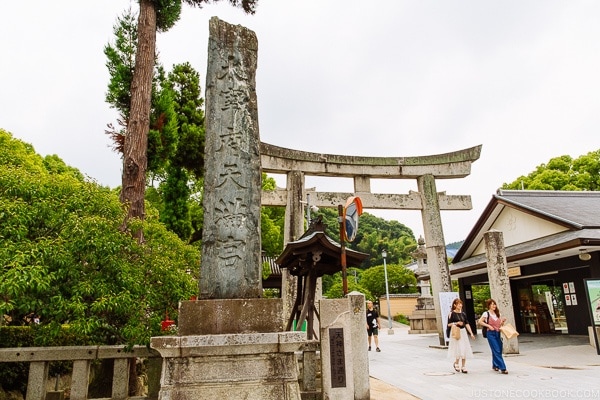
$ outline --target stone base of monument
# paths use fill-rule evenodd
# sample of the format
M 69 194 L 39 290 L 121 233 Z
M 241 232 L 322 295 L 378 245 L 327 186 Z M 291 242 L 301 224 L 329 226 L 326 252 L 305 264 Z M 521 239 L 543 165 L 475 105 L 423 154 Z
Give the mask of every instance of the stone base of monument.
M 421 334 L 438 333 L 436 319 L 435 310 L 424 309 L 422 310 L 416 310 L 409 316 L 410 324 L 409 334 Z
M 179 304 L 178 332 L 179 336 L 196 335 L 255 333 L 283 332 L 283 322 L 282 318 L 283 308 L 283 303 L 281 299 L 255 298 L 257 299 L 217 299 L 190 301 L 184 301 Z
M 178 336 L 152 337 L 151 347 L 159 351 L 163 358 L 163 364 L 159 400 L 209 400 L 218 399 L 301 400 L 298 382 L 298 368 L 295 352 L 301 350 L 306 342 L 306 332 L 282 332 L 281 310 L 282 304 L 280 299 L 232 299 L 228 300 L 207 300 L 183 302 L 180 306 Z

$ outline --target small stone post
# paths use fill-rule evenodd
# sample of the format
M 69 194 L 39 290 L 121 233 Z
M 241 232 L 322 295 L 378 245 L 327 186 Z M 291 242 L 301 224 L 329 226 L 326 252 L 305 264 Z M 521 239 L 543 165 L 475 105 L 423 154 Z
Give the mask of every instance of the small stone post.
M 487 262 L 487 267 L 491 296 L 495 300 L 502 315 L 507 318 L 507 322 L 515 326 L 515 319 L 509 278 L 504 244 L 502 232 L 495 230 L 491 230 L 484 233 L 484 237 Z M 518 336 L 511 339 L 503 341 L 503 354 L 519 354 Z
M 351 333 L 351 316 L 350 303 L 348 298 L 340 299 L 324 299 L 319 302 L 321 322 L 321 366 L 323 400 L 348 400 L 354 398 L 354 368 L 352 364 L 353 350 L 356 346 Z
M 367 347 L 368 339 L 366 327 L 366 307 L 364 294 L 354 291 L 348 294 L 348 298 L 350 302 L 351 316 L 351 325 L 350 330 L 351 336 L 356 344 L 352 352 L 352 359 L 354 382 L 354 400 L 370 400 L 370 394 L 369 364 Z

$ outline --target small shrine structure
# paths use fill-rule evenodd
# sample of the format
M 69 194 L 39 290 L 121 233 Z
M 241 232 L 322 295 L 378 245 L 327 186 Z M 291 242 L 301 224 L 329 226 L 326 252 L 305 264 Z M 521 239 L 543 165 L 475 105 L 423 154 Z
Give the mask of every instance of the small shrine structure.
M 310 227 L 299 240 L 288 243 L 275 262 L 283 269 L 287 269 L 291 276 L 298 277 L 296 299 L 285 330 L 297 330 L 307 320 L 307 339 L 311 340 L 315 336 L 314 327 L 314 316 L 318 316 L 318 312 L 314 304 L 317 284 L 317 279 L 326 274 L 331 275 L 342 271 L 341 256 L 341 245 L 325 234 L 325 226 L 322 221 L 322 217 L 320 216 L 312 221 Z M 370 256 L 366 253 L 359 252 L 349 249 L 345 249 L 347 266 L 357 266 Z

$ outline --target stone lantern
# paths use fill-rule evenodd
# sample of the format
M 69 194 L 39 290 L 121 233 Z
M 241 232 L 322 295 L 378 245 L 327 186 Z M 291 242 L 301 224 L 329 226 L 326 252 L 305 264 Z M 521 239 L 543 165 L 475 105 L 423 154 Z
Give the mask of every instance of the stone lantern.
M 426 333 L 437 333 L 434 300 L 430 292 L 430 287 L 429 278 L 429 272 L 427 266 L 427 255 L 425 247 L 425 240 L 421 236 L 418 240 L 418 246 L 415 252 L 411 254 L 417 263 L 417 268 L 415 272 L 420 290 L 420 295 L 417 299 L 417 304 L 413 312 L 410 317 L 410 328 L 409 333 L 413 334 Z

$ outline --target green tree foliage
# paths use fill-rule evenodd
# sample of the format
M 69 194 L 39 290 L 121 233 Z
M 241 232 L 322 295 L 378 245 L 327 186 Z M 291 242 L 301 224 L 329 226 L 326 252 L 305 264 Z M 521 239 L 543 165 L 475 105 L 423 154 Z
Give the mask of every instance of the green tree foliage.
M 511 183 L 506 183 L 502 185 L 502 189 L 507 189 L 518 190 L 522 189 L 529 190 L 557 190 L 576 191 L 580 190 L 589 191 L 596 191 L 600 190 L 600 150 L 596 150 L 581 156 L 575 159 L 567 155 L 553 158 L 546 164 L 541 164 L 532 172 L 526 176 L 521 176 Z
M 0 130 L 0 286 L 0 315 L 8 315 L 12 325 L 24 324 L 26 315 L 39 314 L 41 323 L 36 330 L 36 344 L 49 344 L 65 324 L 86 343 L 111 344 L 147 344 L 151 336 L 160 334 L 160 322 L 168 311 L 170 317 L 176 317 L 178 302 L 197 292 L 198 249 L 185 244 L 158 222 L 156 212 L 150 208 L 146 221 L 132 220 L 135 228 L 144 232 L 145 242 L 141 243 L 118 229 L 125 216 L 117 195 L 109 189 L 83 179 L 78 171 L 71 168 L 55 168 L 63 163 L 55 156 L 47 163 L 30 146 L 12 138 L 9 132 Z
M 119 114 L 118 120 L 120 128 L 116 129 L 113 125 L 109 124 L 109 128 L 106 132 L 112 137 L 115 150 L 123 154 L 126 132 L 125 128 L 129 122 L 131 103 L 131 88 L 135 66 L 135 54 L 137 50 L 137 34 L 136 17 L 130 8 L 120 16 L 113 28 L 114 42 L 106 45 L 104 51 L 107 58 L 106 65 L 110 75 L 107 92 L 105 99 Z M 157 174 L 162 173 L 169 163 L 175 156 L 179 140 L 178 135 L 178 108 L 175 99 L 180 97 L 175 91 L 172 83 L 168 80 L 163 67 L 156 60 L 153 71 L 151 89 L 151 103 L 147 144 L 147 165 L 148 171 Z
M 417 282 L 414 273 L 405 267 L 393 264 L 387 264 L 388 284 L 389 294 L 418 293 Z M 361 277 L 360 284 L 366 288 L 377 298 L 386 294 L 385 285 L 384 265 L 369 268 L 364 271 Z
M 200 75 L 188 62 L 174 65 L 172 71 L 168 74 L 167 85 L 174 95 L 174 105 L 179 127 L 179 136 L 176 156 L 170 161 L 175 168 L 183 168 L 198 179 L 204 176 L 204 148 L 205 144 L 204 115 L 203 109 L 204 101 L 201 95 Z
M 273 257 L 278 256 L 283 250 L 283 244 L 285 217 L 285 208 L 281 207 L 276 207 L 266 206 L 261 208 L 261 246 L 266 255 Z M 262 189 L 266 191 L 273 191 L 276 187 L 276 181 L 264 173 L 262 175 Z
M 173 91 L 168 86 L 163 88 L 152 99 L 153 104 L 150 119 L 150 127 L 148 135 L 148 147 L 147 151 L 148 163 L 148 171 L 154 173 L 163 173 L 172 163 L 171 161 L 176 157 L 179 139 L 178 134 L 178 116 L 175 110 L 174 95 Z
M 43 158 L 43 165 L 46 170 L 51 174 L 69 174 L 83 181 L 84 177 L 79 170 L 76 169 L 65 164 L 63 160 L 56 155 L 49 155 Z
M 347 274 L 348 292 L 354 291 L 358 291 L 365 294 L 366 298 L 375 301 L 385 294 L 385 284 L 384 267 L 382 265 L 363 270 L 356 268 L 349 268 Z M 417 281 L 413 272 L 403 266 L 393 265 L 387 264 L 389 294 L 414 293 L 418 293 Z M 327 298 L 343 298 L 343 285 L 341 271 L 333 275 L 324 275 L 322 279 L 323 291 Z
M 387 262 L 404 265 L 410 263 L 412 259 L 411 253 L 415 251 L 417 247 L 416 240 L 411 229 L 402 224 L 397 221 L 388 221 L 368 213 L 364 212 L 359 219 L 359 226 L 356 238 L 353 242 L 346 243 L 346 247 L 351 249 L 369 254 L 369 258 L 360 267 L 365 269 L 378 264 L 383 264 L 383 260 L 381 252 L 385 249 L 387 252 Z M 339 232 L 338 211 L 333 209 L 320 209 L 317 215 L 321 215 L 326 226 L 326 234 L 335 240 L 339 242 Z
M 322 282 L 323 292 L 326 298 L 343 298 L 343 284 L 342 273 L 339 272 L 332 275 L 324 275 L 322 278 Z M 376 301 L 377 300 L 366 287 L 361 284 L 361 278 L 364 271 L 358 268 L 352 267 L 347 269 L 347 276 L 348 292 L 357 291 L 365 294 L 366 299 L 369 300 Z
M 136 17 L 130 8 L 117 18 L 117 22 L 113 28 L 115 39 L 114 43 L 105 45 L 104 52 L 107 58 L 106 66 L 109 72 L 110 78 L 105 100 L 109 104 L 118 111 L 121 119 L 121 125 L 126 127 L 129 116 L 129 111 L 131 103 L 131 85 L 135 63 L 135 54 L 137 47 L 137 29 L 135 21 Z M 124 135 L 124 132 L 117 132 L 117 135 Z M 122 151 L 122 139 L 121 141 L 121 153 Z
M 486 312 L 485 301 L 491 297 L 491 293 L 489 285 L 473 285 L 471 289 L 472 290 L 474 309 L 476 315 L 481 315 L 485 310 Z
M 167 161 L 165 171 L 166 178 L 160 184 L 159 190 L 163 193 L 163 205 L 161 215 L 161 220 L 182 239 L 189 240 L 201 237 L 201 231 L 193 232 L 195 227 L 201 228 L 202 224 L 198 219 L 203 216 L 189 211 L 200 204 L 194 204 L 201 196 L 192 196 L 201 192 L 192 192 L 193 188 L 200 186 L 194 184 L 203 178 L 204 170 L 204 146 L 205 140 L 203 102 L 201 97 L 200 76 L 198 72 L 193 69 L 189 63 L 175 65 L 163 85 L 166 92 L 173 94 L 172 102 L 178 123 L 177 130 L 177 145 L 172 155 Z
M 123 153 L 127 126 L 129 122 L 131 102 L 131 87 L 135 65 L 135 54 L 137 50 L 137 32 L 136 15 L 129 9 L 119 16 L 113 28 L 114 42 L 107 44 L 104 48 L 104 53 L 107 59 L 106 66 L 110 76 L 105 99 L 108 104 L 118 112 L 118 127 L 108 123 L 107 134 L 111 136 L 114 148 L 118 153 Z M 164 163 L 165 157 L 173 147 L 172 130 L 167 132 L 164 139 L 160 137 L 164 126 L 167 125 L 167 129 L 173 127 L 174 122 L 166 118 L 173 118 L 172 107 L 167 100 L 171 93 L 163 93 L 164 89 L 160 86 L 166 80 L 164 68 L 156 61 L 153 72 L 151 86 L 151 111 L 149 129 L 148 158 L 149 170 L 155 173 Z
M 370 291 L 360 284 L 356 283 L 352 280 L 348 280 L 348 293 L 355 291 L 359 292 L 365 295 L 366 300 L 376 301 L 377 299 Z M 325 297 L 329 299 L 340 298 L 344 298 L 343 291 L 343 282 L 340 281 L 333 284 L 325 293 Z
M 188 174 L 186 170 L 181 168 L 177 168 L 171 165 L 167 169 L 167 178 L 161 185 L 163 202 L 164 206 L 160 213 L 160 221 L 164 223 L 168 229 L 177 234 L 183 240 L 189 240 L 192 232 L 192 227 L 189 200 L 190 193 L 190 189 L 188 185 Z
M 269 256 L 274 257 L 279 255 L 283 249 L 283 235 L 282 230 L 283 218 L 273 214 L 277 209 L 273 207 L 262 207 L 261 212 L 261 243 L 262 249 L 268 257 Z

